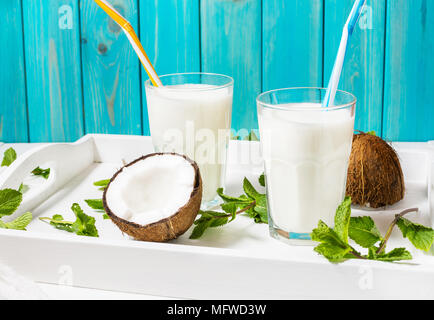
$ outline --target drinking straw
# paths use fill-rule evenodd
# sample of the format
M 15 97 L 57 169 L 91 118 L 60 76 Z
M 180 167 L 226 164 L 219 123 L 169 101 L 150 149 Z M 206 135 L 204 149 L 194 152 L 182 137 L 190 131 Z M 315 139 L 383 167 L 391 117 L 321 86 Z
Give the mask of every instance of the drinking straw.
M 163 86 L 161 81 L 156 72 L 150 61 L 133 28 L 129 22 L 115 9 L 105 0 L 94 0 L 121 28 L 122 28 L 133 48 L 138 56 L 150 79 L 154 86 Z
M 325 98 L 323 102 L 323 107 L 333 106 L 336 94 L 337 88 L 339 83 L 344 61 L 350 38 L 354 31 L 357 22 L 359 18 L 363 8 L 367 0 L 356 0 L 353 6 L 352 10 L 344 27 L 342 36 L 336 60 L 334 66 L 332 74 L 327 89 Z

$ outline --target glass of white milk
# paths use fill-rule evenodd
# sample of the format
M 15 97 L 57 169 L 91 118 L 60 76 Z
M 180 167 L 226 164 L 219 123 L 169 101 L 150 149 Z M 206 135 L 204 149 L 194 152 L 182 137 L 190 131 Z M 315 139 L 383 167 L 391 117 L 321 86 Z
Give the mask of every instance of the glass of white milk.
M 203 183 L 203 209 L 207 209 L 217 204 L 217 188 L 224 188 L 226 168 L 227 149 L 230 137 L 234 81 L 231 77 L 223 75 L 203 73 L 167 74 L 160 77 L 164 87 L 156 87 L 148 80 L 145 84 L 150 129 L 151 135 L 156 152 L 174 152 L 186 155 L 198 163 Z
M 356 99 L 352 94 L 341 91 L 336 92 L 335 106 L 326 108 L 321 106 L 327 89 L 315 88 L 293 88 L 266 92 L 259 96 L 257 100 L 262 152 L 264 156 L 270 231 L 272 237 L 286 241 L 292 244 L 311 244 L 310 234 L 321 219 L 332 227 L 336 210 L 345 197 L 347 170 L 351 151 L 354 126 Z

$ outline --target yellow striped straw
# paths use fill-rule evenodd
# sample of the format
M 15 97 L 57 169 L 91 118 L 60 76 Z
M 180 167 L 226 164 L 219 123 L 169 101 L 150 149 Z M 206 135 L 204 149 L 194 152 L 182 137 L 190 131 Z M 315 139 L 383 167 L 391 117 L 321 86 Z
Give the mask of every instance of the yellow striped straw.
M 129 22 L 115 9 L 105 0 L 94 0 L 121 28 L 122 28 L 132 46 L 138 56 L 150 79 L 154 86 L 163 86 L 161 81 L 156 72 L 150 61 L 133 28 Z

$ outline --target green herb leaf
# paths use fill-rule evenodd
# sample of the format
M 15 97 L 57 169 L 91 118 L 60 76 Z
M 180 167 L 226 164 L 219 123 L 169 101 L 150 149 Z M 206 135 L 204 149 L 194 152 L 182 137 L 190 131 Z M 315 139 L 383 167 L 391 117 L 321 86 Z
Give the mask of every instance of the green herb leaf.
M 77 219 L 76 220 L 71 227 L 74 232 L 78 235 L 94 237 L 99 237 L 98 232 L 95 226 L 95 218 L 89 216 L 84 213 L 81 208 L 77 203 L 73 204 L 73 205 L 71 209 L 74 213 L 75 214 Z
M 57 229 L 68 232 L 73 233 L 72 227 L 73 222 L 67 221 L 65 221 L 62 215 L 57 215 L 59 214 L 55 215 L 51 218 L 47 218 L 43 217 L 44 218 L 38 218 L 42 221 L 46 221 L 51 225 Z
M 314 250 L 318 253 L 322 255 L 332 262 L 339 262 L 345 260 L 347 255 L 352 249 L 347 243 L 343 241 L 341 237 L 332 229 L 326 225 L 323 221 L 320 221 L 317 228 L 312 231 L 311 238 L 312 240 L 321 243 Z
M 32 214 L 29 212 L 27 212 L 13 221 L 12 222 L 4 223 L 4 222 L 0 220 L 0 228 L 16 230 L 26 231 L 26 227 L 29 225 L 33 218 Z
M 243 187 L 244 191 L 247 195 L 248 196 L 253 199 L 256 200 L 260 195 L 247 178 L 245 178 L 243 182 Z
M 366 134 L 374 136 L 377 136 L 376 131 L 369 131 L 371 132 L 367 132 Z
M 223 188 L 219 188 L 218 190 L 217 188 L 217 194 L 226 202 L 234 202 L 247 203 L 251 203 L 251 199 L 250 199 L 244 195 L 239 197 L 234 197 L 226 195 L 223 192 Z
M 17 209 L 21 203 L 22 201 L 22 193 L 18 191 L 11 189 L 3 189 L 5 190 L 0 190 L 0 217 L 12 215 Z
M 111 219 L 108 214 L 104 213 L 103 215 L 103 219 L 106 220 L 110 220 Z
M 404 248 L 397 248 L 387 253 L 381 254 L 379 255 L 373 254 L 373 260 L 379 261 L 390 262 L 406 260 L 411 260 L 412 256 L 410 252 L 409 252 Z
M 259 179 L 259 184 L 264 187 L 266 186 L 265 181 L 265 174 L 262 174 Z
M 36 176 L 40 176 L 44 178 L 44 179 L 48 179 L 50 174 L 50 168 L 46 169 L 43 169 L 39 167 L 38 167 L 32 171 L 32 174 Z
M 14 149 L 12 148 L 8 148 L 4 153 L 3 159 L 1 165 L 1 167 L 7 167 L 9 166 L 17 159 L 17 155 Z
M 84 201 L 88 204 L 88 206 L 95 210 L 105 210 L 103 204 L 103 200 L 101 199 L 89 199 Z
M 404 218 L 400 218 L 397 223 L 398 226 L 402 233 L 404 238 L 408 238 L 413 245 L 417 248 L 425 251 L 429 251 L 433 243 L 434 239 L 434 230 L 419 224 L 414 223 L 409 220 Z
M 325 257 L 331 262 L 336 263 L 345 261 L 347 258 L 347 254 L 352 250 L 349 248 L 342 248 L 342 247 L 327 243 L 322 243 L 313 249 L 317 252 Z
M 190 237 L 190 239 L 198 239 L 203 236 L 204 232 L 211 226 L 212 222 L 213 219 L 211 218 L 200 219 L 196 224 L 195 222 L 196 226 L 193 231 Z
M 235 221 L 237 211 L 239 206 L 239 203 L 233 202 L 228 202 L 230 203 L 225 203 L 221 205 L 221 207 L 224 211 L 232 216 L 230 221 L 231 223 L 234 219 Z
M 268 223 L 267 200 L 266 195 L 258 192 L 247 178 L 245 178 L 243 184 L 244 190 L 248 197 L 249 197 L 255 201 L 255 205 L 252 209 L 247 211 L 249 217 L 253 218 L 256 223 Z
M 108 179 L 104 180 L 101 180 L 94 183 L 94 186 L 99 187 L 101 187 L 98 189 L 104 191 L 107 187 L 111 180 L 112 179 Z
M 370 248 L 374 246 L 378 242 L 382 240 L 381 235 L 374 222 L 372 218 L 366 216 L 362 217 L 353 217 L 350 219 L 349 232 L 349 237 L 362 247 L 366 248 Z
M 335 227 L 334 229 L 336 233 L 339 237 L 344 243 L 348 244 L 349 227 L 351 214 L 351 199 L 350 197 L 346 197 L 342 204 L 339 206 L 336 212 L 335 219 Z

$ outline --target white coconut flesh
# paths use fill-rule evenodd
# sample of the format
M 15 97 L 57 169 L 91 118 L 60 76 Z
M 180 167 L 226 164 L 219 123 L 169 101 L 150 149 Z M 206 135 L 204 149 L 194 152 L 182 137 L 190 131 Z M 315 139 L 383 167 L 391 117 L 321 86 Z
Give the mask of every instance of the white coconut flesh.
M 195 178 L 195 170 L 192 164 L 181 156 L 165 154 L 152 156 L 139 161 L 123 169 L 110 184 L 106 192 L 106 204 L 110 208 L 111 212 L 120 218 L 143 226 L 160 221 L 173 215 L 188 203 L 194 188 Z

